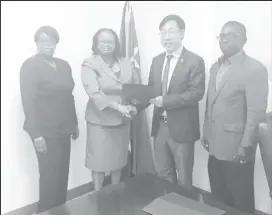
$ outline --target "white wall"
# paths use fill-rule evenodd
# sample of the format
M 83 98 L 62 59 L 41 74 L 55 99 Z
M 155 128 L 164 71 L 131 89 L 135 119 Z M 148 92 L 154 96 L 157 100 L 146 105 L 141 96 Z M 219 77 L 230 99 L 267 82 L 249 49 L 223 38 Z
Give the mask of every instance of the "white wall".
M 90 2 L 1 2 L 1 126 L 1 198 L 1 214 L 34 202 L 38 200 L 38 172 L 36 156 L 27 133 L 22 130 L 24 117 L 21 104 L 19 86 L 19 70 L 24 60 L 35 53 L 36 49 L 33 37 L 37 28 L 43 25 L 51 25 L 59 31 L 60 37 L 60 42 L 57 47 L 56 56 L 68 60 L 73 70 L 73 76 L 76 84 L 74 92 L 80 129 L 80 138 L 73 143 L 72 148 L 69 182 L 69 189 L 91 181 L 91 176 L 84 166 L 85 152 L 85 127 L 84 114 L 87 97 L 82 86 L 80 78 L 80 66 L 84 58 L 89 56 L 93 35 L 99 28 L 108 27 L 113 29 L 119 33 L 124 2 Z M 206 65 L 207 71 L 220 54 L 216 39 L 222 25 L 229 20 L 237 20 L 243 22 L 248 30 L 248 43 L 245 49 L 248 54 L 256 58 L 265 64 L 269 70 L 270 80 L 272 80 L 271 65 L 271 2 L 217 2 L 131 2 L 133 7 L 141 58 L 143 80 L 146 84 L 152 58 L 163 50 L 160 44 L 158 26 L 162 18 L 172 12 L 181 15 L 186 23 L 186 30 L 184 43 L 187 48 L 203 57 Z M 200 105 L 201 125 L 203 121 L 204 98 Z M 196 179 L 195 184 L 206 189 L 201 179 Z M 259 200 L 257 207 L 266 210 Z

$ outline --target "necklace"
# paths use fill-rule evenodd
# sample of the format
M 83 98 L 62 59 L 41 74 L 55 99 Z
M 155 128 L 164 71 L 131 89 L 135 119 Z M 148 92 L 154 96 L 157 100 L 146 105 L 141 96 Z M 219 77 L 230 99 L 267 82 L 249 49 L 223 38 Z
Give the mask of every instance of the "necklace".
M 57 69 L 56 68 L 56 64 L 54 60 L 51 62 L 50 62 L 46 60 L 43 61 L 45 62 L 50 66 L 56 71 Z

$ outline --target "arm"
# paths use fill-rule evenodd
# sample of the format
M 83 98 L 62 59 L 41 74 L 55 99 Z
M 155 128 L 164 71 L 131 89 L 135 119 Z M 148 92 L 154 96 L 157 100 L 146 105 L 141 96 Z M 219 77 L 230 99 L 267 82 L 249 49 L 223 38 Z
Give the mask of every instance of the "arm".
M 172 94 L 163 96 L 163 107 L 169 110 L 182 107 L 188 105 L 194 105 L 198 103 L 203 97 L 205 92 L 205 67 L 203 59 L 200 59 L 198 63 L 196 68 L 191 70 L 190 75 L 189 85 L 188 90 L 180 94 Z
M 71 95 L 72 99 L 71 98 L 72 104 L 71 102 L 73 112 L 73 116 L 72 116 L 76 126 L 78 125 L 78 121 L 76 112 L 75 103 L 74 95 L 73 94 Z M 74 80 L 72 75 L 72 71 L 70 66 L 67 62 L 68 66 L 68 68 L 69 74 L 73 83 L 73 85 L 75 85 Z
M 86 92 L 87 93 L 89 97 L 95 104 L 97 108 L 101 111 L 108 107 L 118 110 L 119 103 L 117 101 L 113 100 L 111 96 L 106 95 L 103 91 L 100 90 L 99 85 L 97 79 L 97 75 L 95 71 L 89 67 L 83 65 L 82 68 L 82 82 Z
M 240 145 L 243 147 L 249 147 L 253 146 L 254 142 L 252 140 L 254 137 L 256 130 L 258 124 L 261 119 L 264 118 L 267 104 L 268 88 L 268 76 L 267 71 L 265 67 L 264 67 L 259 70 L 255 70 L 250 74 L 248 75 L 248 79 L 246 83 L 245 89 L 246 105 L 247 110 L 246 117 L 246 123 L 243 137 Z
M 203 130 L 203 137 L 206 138 L 207 138 L 207 129 L 209 125 L 208 124 L 208 94 L 207 92 L 206 101 L 205 113 L 204 117 Z
M 37 76 L 37 72 L 34 65 L 32 61 L 26 60 L 28 61 L 24 62 L 20 70 L 20 85 L 21 97 L 25 119 L 24 128 L 29 134 L 32 139 L 34 139 L 42 136 L 37 124 L 37 115 L 35 107 L 35 99 L 37 87 L 38 78 Z

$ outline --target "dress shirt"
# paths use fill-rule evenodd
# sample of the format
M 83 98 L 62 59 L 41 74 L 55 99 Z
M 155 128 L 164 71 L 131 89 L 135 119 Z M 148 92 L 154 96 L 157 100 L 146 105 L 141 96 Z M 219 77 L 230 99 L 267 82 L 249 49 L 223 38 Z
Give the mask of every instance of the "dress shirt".
M 171 54 L 167 53 L 166 54 L 163 66 L 163 70 L 164 72 L 167 61 L 167 56 L 169 55 L 173 55 L 172 59 L 170 61 L 170 65 L 168 77 L 167 90 L 169 87 L 169 86 L 171 79 L 172 76 L 177 63 L 180 56 L 183 50 L 183 45 L 181 45 L 181 47 L 177 50 Z M 162 74 L 162 78 L 163 80 L 163 76 Z
M 217 73 L 216 78 L 216 89 L 217 91 L 220 87 L 221 81 L 222 83 L 223 78 L 228 71 L 230 71 L 232 65 L 239 61 L 240 57 L 243 52 L 244 51 L 241 51 L 237 53 L 229 58 L 225 58 L 224 56 L 220 58 L 219 57 L 219 61 L 221 65 Z
M 168 75 L 167 90 L 168 90 L 171 79 L 172 76 L 177 63 L 181 54 L 183 50 L 183 45 L 180 45 L 182 46 L 171 54 L 170 53 L 166 53 L 166 54 L 163 66 L 163 70 L 164 72 L 167 61 L 167 56 L 169 55 L 173 55 L 173 56 L 170 61 L 170 66 Z M 162 115 L 165 116 L 166 116 L 166 111 L 164 111 Z M 162 81 L 163 79 L 163 73 L 162 75 Z

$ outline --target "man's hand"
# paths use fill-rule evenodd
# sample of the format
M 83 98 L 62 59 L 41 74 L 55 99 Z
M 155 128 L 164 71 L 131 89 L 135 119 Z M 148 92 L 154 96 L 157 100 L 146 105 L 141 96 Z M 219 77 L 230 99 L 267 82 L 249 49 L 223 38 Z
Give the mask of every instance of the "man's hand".
M 35 149 L 38 151 L 36 152 L 43 153 L 47 153 L 47 145 L 45 140 L 44 137 L 39 137 L 34 139 L 34 143 Z
M 118 111 L 125 117 L 129 118 L 130 120 L 131 116 L 130 114 L 131 106 L 129 105 L 125 105 L 119 104 L 118 107 Z
M 150 103 L 155 105 L 157 107 L 162 107 L 163 103 L 163 97 L 161 96 L 159 96 L 150 100 Z
M 75 131 L 71 136 L 73 140 L 76 140 L 79 136 L 79 130 L 78 126 L 76 126 L 76 130 Z
M 246 154 L 245 149 L 244 147 L 239 147 L 237 153 L 237 155 L 233 157 L 233 161 L 238 162 L 242 164 L 246 163 L 245 156 L 246 158 Z
M 205 150 L 209 152 L 209 146 L 208 142 L 205 137 L 203 137 L 201 138 L 202 146 L 203 146 Z

